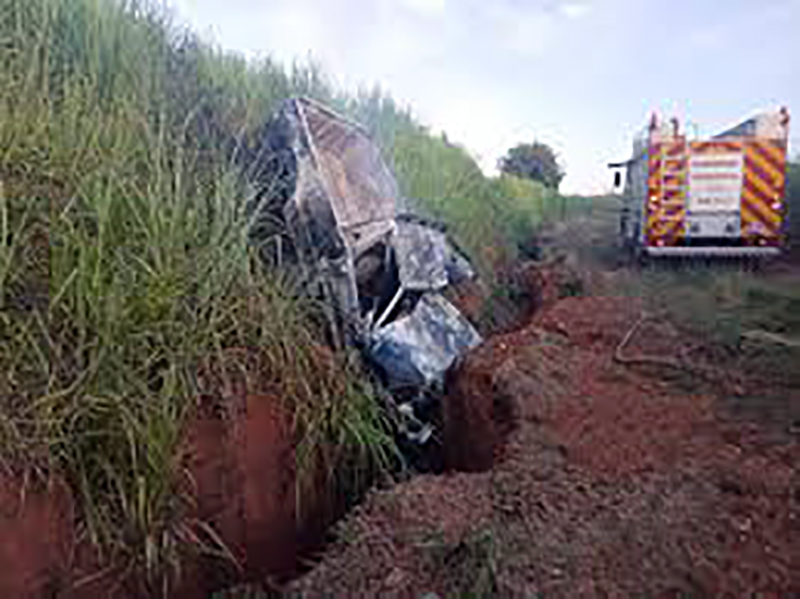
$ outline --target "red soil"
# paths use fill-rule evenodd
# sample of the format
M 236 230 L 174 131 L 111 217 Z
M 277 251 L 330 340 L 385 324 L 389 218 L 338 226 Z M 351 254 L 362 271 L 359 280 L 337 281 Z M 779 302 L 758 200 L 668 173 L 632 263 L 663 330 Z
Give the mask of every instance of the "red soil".
M 74 536 L 72 524 L 72 502 L 67 487 L 56 479 L 46 484 L 26 484 L 20 478 L 2 474 L 0 478 L 0 596 L 18 599 L 30 599 L 53 596 L 68 587 L 70 552 Z
M 245 413 L 230 420 L 211 415 L 200 415 L 189 427 L 187 437 L 188 454 L 187 464 L 197 489 L 197 518 L 212 525 L 236 561 L 241 573 L 250 579 L 260 579 L 292 571 L 297 557 L 294 546 L 296 525 L 295 510 L 295 462 L 289 415 L 276 398 L 268 395 L 247 395 Z M 207 589 L 219 588 L 237 577 L 234 565 L 212 560 L 201 571 Z
M 252 380 L 246 381 L 240 373 L 229 373 L 231 385 L 226 392 L 217 378 L 220 369 L 209 368 L 201 374 L 210 393 L 199 400 L 196 414 L 188 421 L 184 438 L 184 465 L 189 474 L 189 494 L 196 499 L 184 519 L 197 536 L 212 546 L 220 540 L 232 559 L 206 556 L 191 558 L 183 564 L 182 584 L 170 595 L 184 599 L 200 598 L 244 580 L 267 582 L 293 574 L 301 557 L 302 541 L 315 540 L 306 533 L 316 525 L 315 517 L 328 518 L 327 506 L 310 506 L 302 523 L 295 515 L 295 458 L 292 415 L 276 396 L 264 393 L 265 383 L 258 381 L 258 364 L 247 353 L 245 362 Z M 144 586 L 137 573 L 126 572 L 125 565 L 101 560 L 86 541 L 75 542 L 71 494 L 64 484 L 55 484 L 45 489 L 27 488 L 23 502 L 21 481 L 4 476 L 0 478 L 0 594 L 4 597 L 39 599 L 53 597 L 97 599 L 113 596 L 119 599 L 142 598 Z M 198 522 L 212 527 L 218 539 L 213 539 Z
M 729 419 L 719 388 L 697 379 L 670 382 L 613 361 L 614 351 L 637 320 L 640 306 L 630 298 L 568 298 L 557 303 L 522 331 L 492 339 L 469 355 L 452 377 L 445 405 L 446 439 L 454 444 L 448 456 L 450 467 L 486 472 L 422 478 L 376 494 L 347 521 L 340 538 L 317 569 L 291 587 L 310 596 L 359 594 L 410 597 L 433 591 L 441 596 L 476 591 L 502 597 L 788 597 L 800 595 L 800 544 L 797 540 L 797 495 L 795 466 L 800 458 L 796 440 L 768 441 L 760 424 Z M 657 322 L 626 345 L 627 354 L 668 356 L 685 348 L 686 340 Z M 436 542 L 419 541 L 434 534 Z

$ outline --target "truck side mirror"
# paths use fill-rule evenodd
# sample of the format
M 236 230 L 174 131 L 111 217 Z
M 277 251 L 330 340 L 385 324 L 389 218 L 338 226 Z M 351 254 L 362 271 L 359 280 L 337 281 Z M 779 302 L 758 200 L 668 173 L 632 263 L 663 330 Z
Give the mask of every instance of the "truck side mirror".
M 614 188 L 617 189 L 622 185 L 622 181 L 621 172 L 617 170 L 614 174 Z

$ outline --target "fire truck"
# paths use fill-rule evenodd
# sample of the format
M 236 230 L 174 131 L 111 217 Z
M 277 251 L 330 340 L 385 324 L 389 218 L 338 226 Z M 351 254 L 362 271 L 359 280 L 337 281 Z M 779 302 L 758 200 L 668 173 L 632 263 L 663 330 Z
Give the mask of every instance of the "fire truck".
M 711 138 L 693 139 L 682 131 L 677 117 L 663 123 L 656 113 L 634 141 L 632 158 L 624 162 L 609 164 L 615 170 L 615 188 L 622 188 L 622 204 L 619 233 L 622 245 L 636 256 L 723 255 L 740 256 L 767 256 L 780 254 L 787 244 L 787 212 L 784 197 L 787 175 L 787 156 L 789 113 L 786 108 L 758 114 Z

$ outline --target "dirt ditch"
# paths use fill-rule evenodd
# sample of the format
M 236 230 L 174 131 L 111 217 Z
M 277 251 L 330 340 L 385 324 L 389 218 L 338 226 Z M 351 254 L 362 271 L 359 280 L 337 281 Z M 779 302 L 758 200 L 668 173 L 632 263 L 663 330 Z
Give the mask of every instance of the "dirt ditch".
M 219 379 L 220 370 L 200 372 L 211 392 L 198 398 L 195 411 L 186 423 L 181 452 L 184 475 L 180 492 L 187 499 L 180 523 L 191 538 L 204 545 L 204 551 L 185 554 L 180 578 L 167 595 L 181 599 L 199 599 L 245 581 L 268 589 L 304 571 L 307 556 L 322 545 L 327 527 L 346 512 L 347 504 L 321 477 L 316 495 L 305 498 L 300 512 L 297 500 L 298 477 L 292 415 L 285 403 L 258 383 L 258 364 L 246 362 L 252 382 L 248 383 L 242 373 L 231 372 L 227 392 Z M 140 569 L 129 569 L 130 563 L 112 556 L 99 556 L 86 538 L 78 533 L 74 501 L 67 485 L 56 479 L 47 483 L 4 474 L 0 478 L 0 595 L 17 599 L 41 599 L 55 597 L 70 599 L 125 599 L 148 596 L 162 596 L 162 589 L 151 588 Z M 228 353 L 241 354 L 236 348 Z
M 191 516 L 211 524 L 230 553 L 228 560 L 202 559 L 191 562 L 174 597 L 195 598 L 245 581 L 303 596 L 448 596 L 470 592 L 472 596 L 621 597 L 795 596 L 800 593 L 800 550 L 796 538 L 798 503 L 795 466 L 800 460 L 797 438 L 771 435 L 769 423 L 748 415 L 732 417 L 731 400 L 764 385 L 764 379 L 718 367 L 692 340 L 662 320 L 641 322 L 642 304 L 637 297 L 560 297 L 564 278 L 528 267 L 527 278 L 538 290 L 536 315 L 521 329 L 492 336 L 450 371 L 443 405 L 446 472 L 376 489 L 333 529 L 334 543 L 324 546 L 328 526 L 345 514 L 344 502 L 324 500 L 300 516 L 296 510 L 296 477 L 291 418 L 277 398 L 264 390 L 235 387 L 234 410 L 220 414 L 213 401 L 203 402 L 187 428 L 185 462 L 198 497 Z M 73 551 L 72 502 L 62 484 L 29 488 L 7 476 L 0 481 L 3 533 L 0 548 L 1 590 L 11 597 L 130 597 L 138 594 L 116 585 L 113 570 L 75 590 L 76 579 L 87 573 L 80 551 Z M 684 369 L 666 359 L 683 355 L 693 367 Z M 310 571 L 291 581 L 318 557 Z
M 796 564 L 800 554 L 795 534 L 798 497 L 793 480 L 800 453 L 796 442 L 773 443 L 758 422 L 730 419 L 717 391 L 720 384 L 689 373 L 655 373 L 615 360 L 616 351 L 636 322 L 641 309 L 634 298 L 576 297 L 561 300 L 520 331 L 496 337 L 470 353 L 453 376 L 445 407 L 450 472 L 440 477 L 423 477 L 387 490 L 377 491 L 339 527 L 339 538 L 315 570 L 289 587 L 304 597 L 357 595 L 398 597 L 443 596 L 467 592 L 477 596 L 530 597 L 685 597 L 736 596 L 789 597 L 800 592 Z M 686 339 L 657 324 L 631 339 L 625 347 L 628 356 L 663 356 L 680 350 Z

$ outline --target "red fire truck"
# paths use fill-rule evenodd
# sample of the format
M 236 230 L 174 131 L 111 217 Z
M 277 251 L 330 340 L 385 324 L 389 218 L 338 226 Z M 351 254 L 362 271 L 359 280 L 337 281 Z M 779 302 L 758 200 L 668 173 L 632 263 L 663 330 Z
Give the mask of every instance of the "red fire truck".
M 620 234 L 623 245 L 638 255 L 748 255 L 763 256 L 779 254 L 786 244 L 786 207 L 784 201 L 786 179 L 789 114 L 786 108 L 762 113 L 708 139 L 689 139 L 676 118 L 664 123 L 654 114 L 645 130 L 634 140 L 633 155 L 628 161 L 608 165 L 624 171 L 623 204 L 620 221 Z M 622 171 L 616 173 L 616 185 L 621 187 Z

